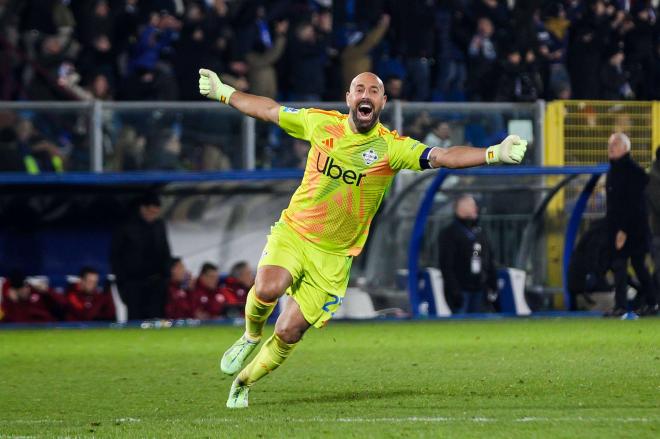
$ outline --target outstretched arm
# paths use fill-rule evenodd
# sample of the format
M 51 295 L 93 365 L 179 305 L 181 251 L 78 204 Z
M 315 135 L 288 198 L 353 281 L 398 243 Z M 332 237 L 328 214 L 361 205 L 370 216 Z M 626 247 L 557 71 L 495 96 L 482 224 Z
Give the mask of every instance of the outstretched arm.
M 221 81 L 216 73 L 207 69 L 200 69 L 199 90 L 202 95 L 210 99 L 217 100 L 223 103 L 230 105 L 246 115 L 268 122 L 279 124 L 279 111 L 280 105 L 272 99 L 238 91 Z
M 527 141 L 520 139 L 520 137 L 515 135 L 510 135 L 500 144 L 491 146 L 485 150 L 481 148 L 466 146 L 456 146 L 448 148 L 433 148 L 429 154 L 429 163 L 434 168 L 444 167 L 449 168 L 463 168 L 483 165 L 500 163 L 519 164 L 522 160 L 526 151 Z

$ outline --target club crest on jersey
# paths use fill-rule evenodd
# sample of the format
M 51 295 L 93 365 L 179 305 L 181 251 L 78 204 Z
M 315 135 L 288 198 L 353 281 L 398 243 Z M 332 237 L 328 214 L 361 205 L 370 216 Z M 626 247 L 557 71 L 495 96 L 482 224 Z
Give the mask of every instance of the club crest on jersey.
M 378 159 L 378 155 L 376 153 L 373 149 L 369 149 L 371 150 L 365 151 L 362 155 L 362 156 L 366 165 L 370 165 Z

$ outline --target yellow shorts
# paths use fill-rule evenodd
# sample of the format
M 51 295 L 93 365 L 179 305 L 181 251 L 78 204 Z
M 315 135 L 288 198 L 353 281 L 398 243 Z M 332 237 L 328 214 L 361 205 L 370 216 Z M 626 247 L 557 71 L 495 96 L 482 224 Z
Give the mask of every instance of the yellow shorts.
M 353 256 L 343 256 L 324 252 L 302 237 L 281 220 L 273 225 L 258 266 L 274 265 L 284 268 L 292 275 L 293 282 L 287 292 L 298 304 L 306 321 L 317 328 L 323 327 L 330 320 L 341 304 L 347 288 Z

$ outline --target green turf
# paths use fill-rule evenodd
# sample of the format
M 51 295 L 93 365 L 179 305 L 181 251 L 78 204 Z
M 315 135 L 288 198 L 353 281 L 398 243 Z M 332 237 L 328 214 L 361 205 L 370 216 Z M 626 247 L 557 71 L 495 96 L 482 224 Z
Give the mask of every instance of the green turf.
M 249 410 L 231 411 L 224 407 L 231 380 L 218 371 L 219 354 L 242 332 L 238 327 L 210 327 L 158 330 L 56 330 L 0 331 L 0 437 L 244 437 L 248 438 L 391 437 L 544 437 L 554 438 L 593 437 L 660 437 L 660 318 L 631 321 L 589 319 L 581 320 L 525 320 L 360 324 L 334 323 L 322 331 L 312 330 L 285 365 L 252 388 Z

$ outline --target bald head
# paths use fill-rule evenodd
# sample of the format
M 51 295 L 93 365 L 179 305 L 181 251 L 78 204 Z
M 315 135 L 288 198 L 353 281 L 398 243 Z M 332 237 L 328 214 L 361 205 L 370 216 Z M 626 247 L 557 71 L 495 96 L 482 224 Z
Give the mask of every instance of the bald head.
M 346 102 L 349 109 L 349 122 L 354 132 L 365 133 L 372 129 L 379 121 L 380 114 L 385 105 L 387 99 L 384 93 L 384 85 L 381 79 L 373 73 L 369 72 L 365 72 L 356 76 L 351 82 L 350 88 L 346 95 Z
M 617 160 L 625 155 L 630 152 L 631 148 L 631 142 L 628 136 L 622 132 L 618 132 L 611 135 L 608 142 L 608 158 L 611 160 Z
M 384 84 L 382 80 L 375 74 L 371 72 L 363 72 L 354 77 L 350 85 L 350 91 L 354 89 L 357 84 L 362 84 L 366 86 L 371 86 L 376 85 L 380 91 L 384 93 Z

